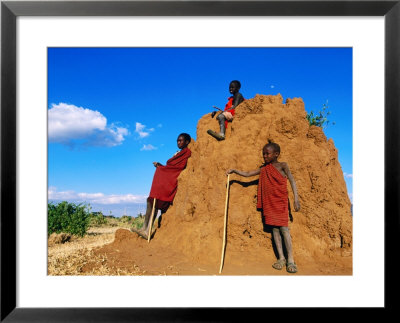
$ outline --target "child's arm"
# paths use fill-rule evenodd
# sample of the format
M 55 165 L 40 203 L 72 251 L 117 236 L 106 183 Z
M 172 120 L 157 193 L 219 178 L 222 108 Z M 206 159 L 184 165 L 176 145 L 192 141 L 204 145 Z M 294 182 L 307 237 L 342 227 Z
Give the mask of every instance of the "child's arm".
M 161 163 L 157 162 L 153 162 L 153 164 L 155 167 L 162 166 L 163 166 Z
M 233 104 L 232 102 L 232 107 L 226 110 L 227 111 L 229 111 L 235 109 L 240 103 L 244 101 L 244 99 L 241 93 L 239 91 L 234 97 Z
M 234 100 L 232 106 L 232 108 L 236 108 L 243 100 L 244 102 L 244 99 L 241 93 L 239 92 L 235 95 Z
M 237 170 L 235 169 L 228 169 L 226 172 L 227 175 L 233 173 L 235 173 L 241 176 L 247 177 L 254 176 L 260 174 L 260 169 L 255 170 L 246 172 Z
M 294 195 L 294 205 L 295 211 L 299 211 L 300 210 L 300 206 L 297 189 L 295 181 L 293 177 L 287 164 L 288 163 L 282 163 L 282 168 L 287 176 L 291 185 Z

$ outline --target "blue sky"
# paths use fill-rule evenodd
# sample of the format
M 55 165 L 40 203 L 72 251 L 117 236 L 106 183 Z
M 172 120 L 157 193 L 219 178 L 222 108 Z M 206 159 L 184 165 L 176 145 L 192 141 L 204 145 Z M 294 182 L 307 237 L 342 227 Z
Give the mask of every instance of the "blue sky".
M 344 173 L 349 195 L 352 196 L 352 48 L 48 48 L 48 129 L 49 133 L 48 158 L 48 174 L 49 200 L 56 202 L 61 200 L 90 203 L 94 209 L 118 216 L 124 213 L 135 215 L 144 209 L 144 202 L 150 190 L 154 170 L 153 161 L 164 163 L 177 151 L 176 138 L 179 133 L 186 132 L 196 139 L 197 121 L 205 114 L 213 111 L 212 106 L 224 107 L 229 95 L 228 88 L 230 80 L 237 79 L 242 83 L 241 92 L 245 98 L 251 98 L 258 94 L 280 94 L 285 98 L 301 97 L 308 112 L 320 110 L 327 101 L 331 112 L 330 120 L 336 122 L 324 130 L 328 138 L 332 138 L 339 152 L 339 159 Z

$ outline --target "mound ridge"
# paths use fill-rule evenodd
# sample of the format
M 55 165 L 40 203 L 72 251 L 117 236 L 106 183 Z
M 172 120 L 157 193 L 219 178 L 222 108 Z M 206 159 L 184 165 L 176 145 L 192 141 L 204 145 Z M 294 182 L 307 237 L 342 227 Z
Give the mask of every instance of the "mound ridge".
M 293 243 L 294 258 L 298 264 L 313 263 L 332 263 L 347 269 L 346 273 L 351 272 L 352 264 L 352 223 L 351 206 L 342 170 L 338 160 L 338 152 L 332 139 L 327 139 L 320 127 L 309 126 L 302 98 L 287 99 L 284 104 L 280 94 L 275 96 L 267 95 L 258 95 L 241 103 L 236 109 L 235 119 L 228 127 L 225 140 L 219 142 L 207 134 L 208 128 L 218 132 L 218 122 L 208 114 L 200 119 L 197 126 L 197 141 L 192 141 L 189 147 L 193 153 L 186 168 L 179 176 L 177 193 L 173 204 L 164 216 L 160 227 L 149 244 L 140 238 L 130 241 L 132 249 L 141 245 L 154 253 L 169 250 L 194 266 L 211 264 L 218 270 L 221 254 L 227 177 L 224 173 L 229 167 L 247 171 L 257 169 L 263 162 L 261 149 L 270 138 L 281 146 L 280 161 L 287 162 L 296 181 L 301 207 L 300 212 L 294 212 L 292 191 L 288 181 L 289 198 L 292 209 L 293 222 L 289 222 Z M 250 272 L 252 264 L 275 259 L 271 234 L 262 223 L 261 213 L 256 209 L 258 176 L 245 178 L 232 173 L 230 182 L 227 239 L 227 246 L 224 266 L 231 264 L 243 269 L 243 273 Z

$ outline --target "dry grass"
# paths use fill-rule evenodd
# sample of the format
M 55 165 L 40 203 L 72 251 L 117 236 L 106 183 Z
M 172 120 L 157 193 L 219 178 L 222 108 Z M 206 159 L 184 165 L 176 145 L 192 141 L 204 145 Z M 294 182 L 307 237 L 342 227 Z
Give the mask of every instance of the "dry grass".
M 142 275 L 146 272 L 141 270 L 138 266 L 134 265 L 133 269 L 111 268 L 107 265 L 107 259 L 106 255 L 95 255 L 92 249 L 111 243 L 114 238 L 115 231 L 122 226 L 114 226 L 112 227 L 94 227 L 89 229 L 87 235 L 83 237 L 72 237 L 68 242 L 62 243 L 54 243 L 54 239 L 49 238 L 48 251 L 48 275 L 132 275 Z M 93 269 L 89 272 L 85 272 L 81 269 L 86 266 Z

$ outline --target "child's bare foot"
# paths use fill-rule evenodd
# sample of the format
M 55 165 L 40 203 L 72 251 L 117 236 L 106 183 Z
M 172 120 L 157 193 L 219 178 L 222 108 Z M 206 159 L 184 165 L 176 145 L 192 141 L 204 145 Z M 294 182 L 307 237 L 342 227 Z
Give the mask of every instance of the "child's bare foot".
M 273 268 L 279 270 L 281 270 L 286 264 L 286 259 L 282 258 L 284 259 L 280 259 L 272 265 Z

